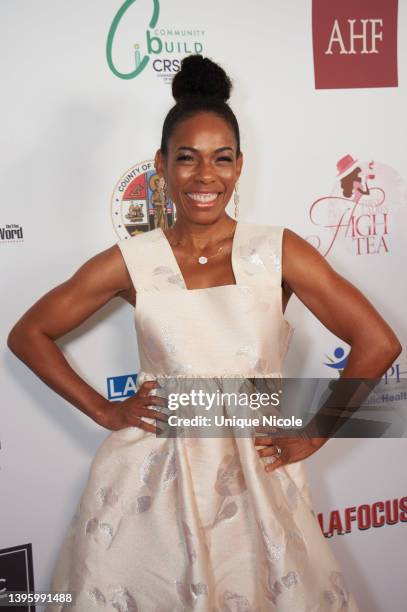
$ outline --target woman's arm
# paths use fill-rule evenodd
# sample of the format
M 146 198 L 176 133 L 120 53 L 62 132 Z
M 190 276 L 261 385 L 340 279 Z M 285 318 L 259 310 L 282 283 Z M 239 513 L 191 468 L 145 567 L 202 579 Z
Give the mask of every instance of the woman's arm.
M 357 288 L 333 269 L 319 252 L 305 240 L 289 229 L 285 229 L 283 237 L 283 269 L 282 273 L 284 281 L 304 304 L 327 329 L 351 346 L 350 352 L 342 376 L 353 378 L 378 378 L 384 374 L 402 350 L 400 342 L 392 329 L 368 300 Z
M 366 195 L 370 195 L 370 190 L 367 184 L 367 181 L 365 181 L 365 183 L 366 191 L 363 191 L 362 187 L 361 189 L 362 184 L 361 181 L 354 181 L 353 185 L 355 190 L 359 191 L 361 194 Z
M 130 302 L 135 302 L 135 291 L 118 245 L 114 245 L 85 262 L 70 278 L 47 293 L 29 308 L 15 324 L 8 335 L 7 343 L 10 350 L 52 389 L 98 423 L 107 405 L 107 400 L 84 381 L 70 366 L 55 341 L 81 324 L 111 299 L 118 296 Z
M 350 345 L 351 349 L 341 379 L 358 379 L 347 383 L 355 382 L 359 385 L 359 379 L 377 379 L 385 373 L 402 350 L 400 342 L 391 328 L 367 299 L 357 288 L 335 271 L 315 248 L 291 230 L 285 229 L 283 237 L 283 285 L 286 296 L 293 292 L 327 329 Z M 320 449 L 333 434 L 327 434 L 325 425 L 322 429 L 324 437 L 313 437 L 307 440 L 297 436 L 291 438 L 274 436 L 265 436 L 255 437 L 255 446 L 265 447 L 257 451 L 260 457 L 273 457 L 274 461 L 266 465 L 265 470 L 270 472 L 284 465 L 305 459 Z M 344 384 L 339 395 L 343 399 L 349 391 L 354 392 L 352 385 Z M 331 417 L 333 413 L 328 403 L 323 409 L 324 414 Z M 321 427 L 311 426 L 311 431 L 321 432 Z M 334 408 L 343 404 L 333 402 Z M 280 447 L 280 456 L 276 456 L 278 447 Z

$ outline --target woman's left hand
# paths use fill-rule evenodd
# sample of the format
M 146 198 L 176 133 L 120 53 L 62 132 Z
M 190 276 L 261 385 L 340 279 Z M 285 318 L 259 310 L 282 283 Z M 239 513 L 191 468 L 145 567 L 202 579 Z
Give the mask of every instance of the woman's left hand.
M 260 436 L 254 438 L 254 442 L 255 446 L 260 446 L 265 447 L 258 450 L 259 457 L 267 457 L 271 456 L 275 458 L 273 462 L 266 465 L 265 470 L 269 472 L 288 464 L 303 460 L 315 453 L 318 450 L 330 439 L 328 438 L 322 438 L 302 439 L 297 436 L 292 438 L 286 437 L 276 437 L 274 434 L 272 437 Z M 281 453 L 277 450 L 281 448 Z

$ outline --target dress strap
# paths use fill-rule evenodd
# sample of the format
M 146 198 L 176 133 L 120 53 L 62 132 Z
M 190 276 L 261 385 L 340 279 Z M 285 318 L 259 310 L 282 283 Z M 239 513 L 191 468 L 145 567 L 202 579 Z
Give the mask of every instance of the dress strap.
M 282 250 L 283 226 L 261 225 L 243 222 L 239 222 L 239 228 L 234 245 L 232 254 L 236 283 L 240 285 L 280 287 L 282 278 Z M 153 291 L 186 290 L 185 284 L 176 261 L 166 237 L 159 227 L 150 231 L 119 240 L 116 244 L 120 249 L 136 291 Z
M 136 291 L 159 291 L 172 289 L 176 290 L 185 289 L 184 282 L 171 258 L 168 255 L 168 246 L 165 236 L 159 227 L 156 229 L 119 240 L 116 244 L 120 249 L 133 284 Z
M 235 260 L 235 264 L 238 274 L 238 283 L 248 285 L 265 285 L 277 287 L 281 286 L 282 278 L 282 245 L 284 226 L 263 225 L 250 223 L 245 223 L 241 225 L 240 232 L 239 244 L 236 249 Z

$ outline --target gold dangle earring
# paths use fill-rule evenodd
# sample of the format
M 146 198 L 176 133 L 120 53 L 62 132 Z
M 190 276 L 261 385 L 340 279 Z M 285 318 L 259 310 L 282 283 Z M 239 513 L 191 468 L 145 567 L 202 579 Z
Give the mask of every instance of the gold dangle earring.
M 154 207 L 154 224 L 156 228 L 159 227 L 162 229 L 168 229 L 167 208 L 168 198 L 166 182 L 164 177 L 160 177 L 158 181 L 157 189 L 158 195 L 158 201 Z
M 238 188 L 238 184 L 236 181 L 234 192 L 234 201 L 235 209 L 234 214 L 236 220 L 238 218 L 239 210 L 239 197 Z
M 167 192 L 165 179 L 164 177 L 160 177 L 158 182 L 159 198 L 161 203 L 166 203 L 167 201 Z

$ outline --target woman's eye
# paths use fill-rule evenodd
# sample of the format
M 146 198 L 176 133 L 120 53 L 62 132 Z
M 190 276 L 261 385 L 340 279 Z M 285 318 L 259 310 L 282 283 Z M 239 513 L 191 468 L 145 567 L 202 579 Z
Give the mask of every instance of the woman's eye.
M 232 158 L 225 156 L 223 156 L 218 158 L 218 161 L 224 161 L 231 162 L 233 161 Z
M 177 157 L 177 161 L 189 161 L 193 159 L 191 155 L 184 154 Z

